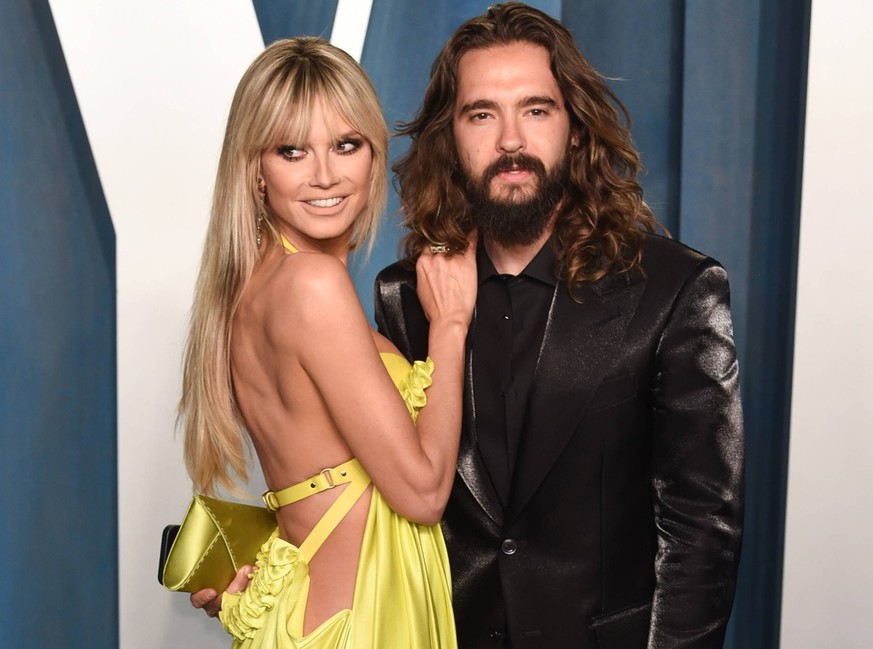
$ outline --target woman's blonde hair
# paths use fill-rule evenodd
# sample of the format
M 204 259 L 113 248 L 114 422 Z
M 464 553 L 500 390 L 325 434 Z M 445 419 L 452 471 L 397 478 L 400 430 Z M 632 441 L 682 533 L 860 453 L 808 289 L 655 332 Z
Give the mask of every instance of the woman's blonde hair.
M 315 102 L 320 102 L 330 125 L 340 117 L 364 138 L 371 148 L 372 160 L 367 207 L 354 223 L 350 244 L 353 249 L 364 243 L 371 249 L 378 223 L 387 198 L 387 130 L 374 87 L 362 68 L 349 55 L 320 38 L 300 37 L 274 42 L 248 68 L 236 89 L 229 115 L 217 173 L 211 213 L 196 289 L 184 361 L 183 392 L 178 412 L 184 428 L 184 457 L 196 490 L 212 494 L 218 486 L 237 493 L 236 479 L 248 480 L 247 457 L 243 423 L 235 401 L 230 370 L 230 348 L 232 322 L 242 294 L 260 256 L 257 240 L 259 224 L 264 235 L 278 241 L 279 232 L 268 204 L 259 198 L 258 185 L 262 152 L 280 144 L 305 142 L 309 134 Z

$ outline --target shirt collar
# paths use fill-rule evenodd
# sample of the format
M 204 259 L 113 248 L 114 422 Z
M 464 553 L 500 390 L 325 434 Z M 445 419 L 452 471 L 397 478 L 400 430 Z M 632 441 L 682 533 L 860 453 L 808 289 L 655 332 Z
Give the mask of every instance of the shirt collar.
M 544 244 L 519 275 L 532 278 L 553 287 L 557 284 L 553 271 L 556 255 L 550 238 Z M 479 245 L 477 252 L 477 264 L 478 280 L 480 285 L 493 277 L 499 277 L 500 275 L 495 268 L 486 251 L 484 245 Z

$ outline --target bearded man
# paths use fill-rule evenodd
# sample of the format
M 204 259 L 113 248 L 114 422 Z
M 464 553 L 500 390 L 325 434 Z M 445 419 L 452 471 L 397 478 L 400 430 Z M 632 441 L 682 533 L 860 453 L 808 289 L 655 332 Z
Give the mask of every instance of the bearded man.
M 479 228 L 477 309 L 468 339 L 464 422 L 456 481 L 443 522 L 452 566 L 458 636 L 462 647 L 616 649 L 721 648 L 733 599 L 742 530 L 743 440 L 737 366 L 725 270 L 714 260 L 655 233 L 657 225 L 636 178 L 641 165 L 627 129 L 627 113 L 558 21 L 523 4 L 499 4 L 461 26 L 437 57 L 420 113 L 401 129 L 413 142 L 396 168 L 407 229 L 405 253 L 412 260 L 426 247 L 439 254 L 464 249 L 469 231 Z M 401 262 L 383 270 L 376 282 L 376 306 L 378 327 L 411 359 L 426 357 L 427 322 L 416 298 L 414 269 Z

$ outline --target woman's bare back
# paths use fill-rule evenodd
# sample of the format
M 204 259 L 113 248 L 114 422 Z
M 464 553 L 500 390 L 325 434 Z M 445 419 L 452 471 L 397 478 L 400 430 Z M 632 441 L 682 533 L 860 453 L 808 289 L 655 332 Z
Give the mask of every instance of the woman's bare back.
M 269 488 L 276 491 L 304 480 L 325 468 L 339 465 L 354 456 L 339 431 L 319 389 L 300 361 L 297 351 L 301 346 L 315 347 L 331 354 L 331 346 L 327 340 L 309 339 L 295 325 L 297 311 L 292 302 L 305 302 L 305 297 L 297 295 L 293 274 L 312 260 L 296 255 L 265 259 L 250 281 L 234 320 L 231 348 L 231 361 L 235 395 Z M 369 508 L 370 494 L 369 488 L 309 562 L 310 586 L 303 632 L 309 632 L 338 611 L 352 606 L 358 559 Z M 277 514 L 281 537 L 298 547 L 344 489 L 344 485 L 281 508 Z M 375 331 L 368 330 L 359 344 L 373 346 L 380 351 L 397 353 L 394 346 Z M 278 316 L 284 319 L 278 332 L 263 324 L 275 321 Z M 384 379 L 385 369 L 379 368 L 380 375 L 371 380 Z

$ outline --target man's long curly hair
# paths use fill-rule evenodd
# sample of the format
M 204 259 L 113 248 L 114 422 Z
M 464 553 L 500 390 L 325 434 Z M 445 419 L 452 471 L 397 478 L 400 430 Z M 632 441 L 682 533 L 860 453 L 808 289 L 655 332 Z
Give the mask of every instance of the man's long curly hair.
M 473 226 L 452 129 L 460 61 L 466 52 L 523 42 L 541 46 L 549 52 L 552 73 L 562 92 L 570 120 L 571 132 L 577 135 L 579 145 L 570 149 L 570 181 L 555 221 L 558 277 L 572 287 L 598 279 L 615 270 L 628 270 L 640 264 L 644 232 L 653 232 L 659 226 L 643 197 L 637 176 L 641 169 L 640 157 L 631 143 L 628 112 L 597 72 L 581 54 L 567 28 L 546 14 L 521 3 L 494 4 L 481 16 L 469 20 L 455 32 L 434 62 L 421 110 L 411 122 L 400 124 L 398 134 L 412 137 L 409 151 L 393 166 L 408 232 L 402 244 L 406 257 L 415 257 L 431 242 L 447 243 L 453 249 L 464 249 L 468 232 Z

